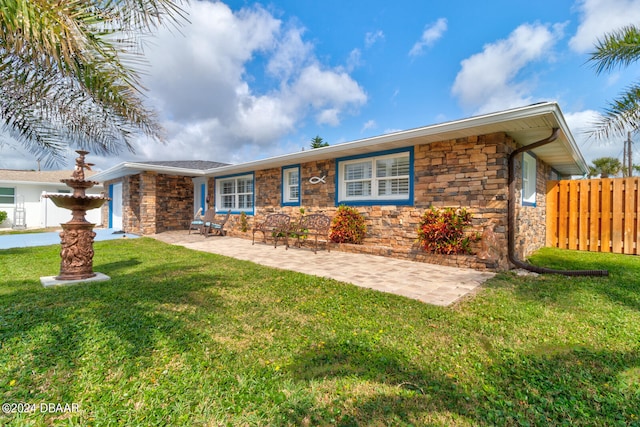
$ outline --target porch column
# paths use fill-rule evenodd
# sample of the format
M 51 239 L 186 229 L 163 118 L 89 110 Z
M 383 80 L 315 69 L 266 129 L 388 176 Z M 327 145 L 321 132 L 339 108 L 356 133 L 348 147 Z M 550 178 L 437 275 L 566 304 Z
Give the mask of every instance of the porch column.
M 145 171 L 141 174 L 140 189 L 140 229 L 143 235 L 148 235 L 155 234 L 157 230 L 157 180 L 158 176 L 156 172 Z

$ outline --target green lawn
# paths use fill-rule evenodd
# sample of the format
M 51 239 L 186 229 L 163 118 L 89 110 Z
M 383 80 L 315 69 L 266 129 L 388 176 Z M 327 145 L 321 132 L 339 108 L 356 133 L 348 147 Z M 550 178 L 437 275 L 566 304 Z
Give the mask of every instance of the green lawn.
M 477 294 L 452 307 L 443 308 L 334 281 L 171 246 L 146 238 L 95 243 L 94 269 L 113 277 L 108 282 L 44 289 L 38 278 L 59 272 L 58 246 L 0 251 L 0 390 L 2 402 L 36 404 L 35 412 L 0 415 L 0 424 L 20 425 L 165 426 L 431 425 L 458 426 L 497 425 L 640 425 L 640 258 L 544 249 L 533 257 L 533 263 L 554 267 L 611 270 L 608 278 L 572 278 L 557 276 L 520 277 L 510 274 L 497 275 Z M 73 412 L 42 412 L 41 403 L 68 404 Z

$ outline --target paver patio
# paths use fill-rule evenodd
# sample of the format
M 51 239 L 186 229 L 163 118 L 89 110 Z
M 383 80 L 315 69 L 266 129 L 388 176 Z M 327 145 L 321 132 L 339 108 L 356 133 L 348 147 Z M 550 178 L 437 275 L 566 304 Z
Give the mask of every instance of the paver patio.
M 349 253 L 334 250 L 330 252 L 320 250 L 315 256 L 311 249 L 290 247 L 287 251 L 283 245 L 274 248 L 272 244 L 257 243 L 253 246 L 250 240 L 228 236 L 205 238 L 198 234 L 189 234 L 185 231 L 169 231 L 150 236 L 170 244 L 179 245 L 195 250 L 219 254 L 264 265 L 347 282 L 358 286 L 396 294 L 419 300 L 423 302 L 440 306 L 448 306 L 473 291 L 494 275 L 494 273 L 411 261 L 373 255 Z

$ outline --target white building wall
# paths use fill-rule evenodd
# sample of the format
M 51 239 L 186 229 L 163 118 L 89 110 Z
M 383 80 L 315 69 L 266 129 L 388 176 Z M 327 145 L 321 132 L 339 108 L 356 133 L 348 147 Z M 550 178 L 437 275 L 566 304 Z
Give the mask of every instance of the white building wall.
M 58 184 L 26 183 L 18 183 L 2 182 L 0 186 L 12 187 L 16 187 L 16 201 L 18 202 L 21 197 L 24 202 L 26 224 L 27 228 L 58 227 L 60 223 L 67 222 L 71 219 L 71 213 L 68 209 L 59 208 L 50 200 L 42 197 L 43 192 L 48 192 L 57 193 L 61 190 L 66 190 L 73 191 L 62 183 Z M 7 212 L 8 216 L 7 220 L 0 224 L 0 228 L 10 228 L 14 226 L 14 216 L 16 205 L 0 204 L 0 210 Z M 87 212 L 87 221 L 97 224 L 101 224 L 101 209 L 95 209 Z M 98 186 L 87 190 L 87 194 L 99 195 L 103 190 L 102 186 Z

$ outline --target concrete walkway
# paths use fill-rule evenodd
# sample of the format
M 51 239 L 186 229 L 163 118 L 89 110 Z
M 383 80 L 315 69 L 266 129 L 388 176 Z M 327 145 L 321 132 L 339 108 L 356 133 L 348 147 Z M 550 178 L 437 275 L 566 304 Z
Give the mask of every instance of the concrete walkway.
M 179 245 L 195 250 L 214 253 L 248 261 L 272 267 L 300 272 L 350 283 L 358 286 L 396 294 L 419 300 L 426 303 L 442 306 L 447 306 L 471 292 L 494 275 L 493 273 L 424 263 L 379 256 L 322 250 L 315 255 L 311 249 L 291 247 L 286 251 L 283 243 L 274 249 L 273 245 L 266 245 L 260 242 L 253 245 L 250 240 L 240 238 L 213 236 L 206 238 L 198 234 L 189 234 L 185 231 L 171 231 L 150 236 L 156 239 L 170 244 Z

